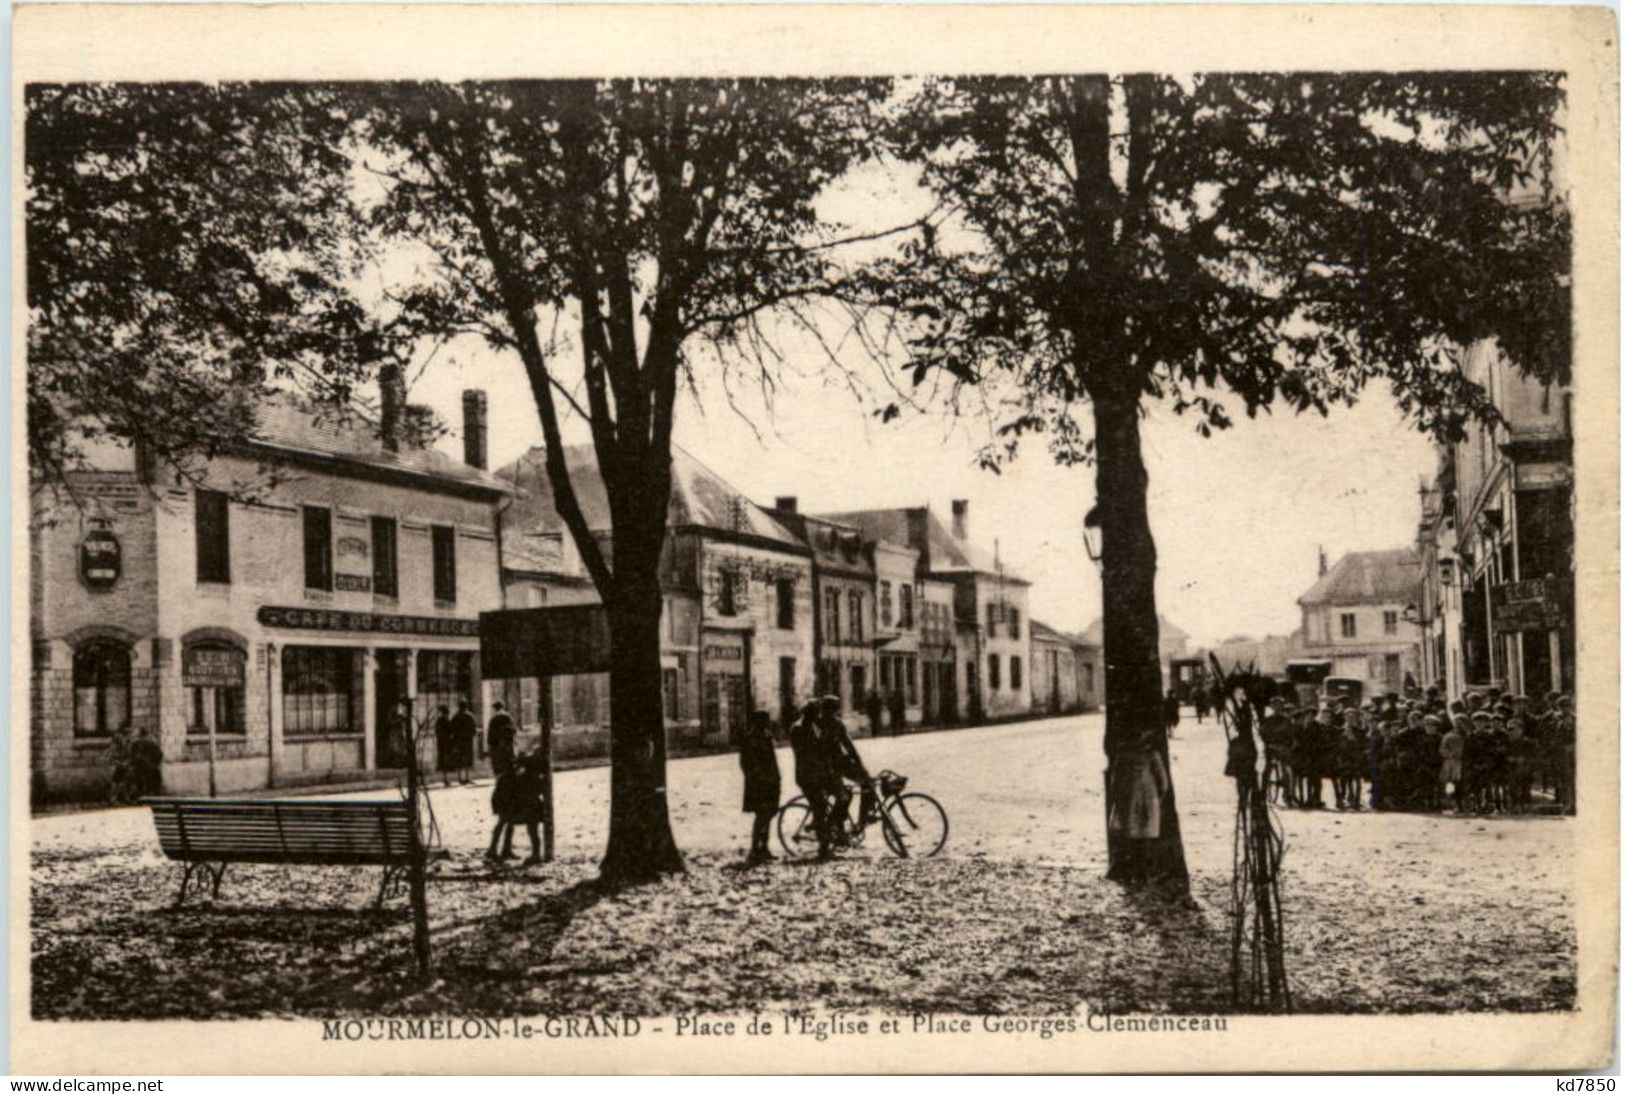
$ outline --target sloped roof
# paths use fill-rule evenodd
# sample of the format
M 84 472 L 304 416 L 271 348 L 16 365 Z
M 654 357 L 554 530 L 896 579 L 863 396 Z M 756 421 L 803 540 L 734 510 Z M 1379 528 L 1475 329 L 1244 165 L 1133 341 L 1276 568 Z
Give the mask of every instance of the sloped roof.
M 746 538 L 806 554 L 807 548 L 760 506 L 746 498 L 721 477 L 683 449 L 672 446 L 672 481 L 668 509 L 668 527 L 694 527 L 726 535 Z M 496 473 L 519 488 L 521 495 L 508 512 L 514 526 L 528 530 L 559 531 L 565 527 L 554 506 L 542 447 L 535 447 Z M 594 531 L 609 531 L 612 525 L 606 492 L 592 445 L 574 445 L 565 447 L 566 464 L 588 527 Z
M 1410 602 L 1416 598 L 1421 576 L 1420 562 L 1411 548 L 1346 553 L 1297 600 L 1300 605 Z
M 287 393 L 269 397 L 256 408 L 256 427 L 249 443 L 292 455 L 335 459 L 388 473 L 405 474 L 504 493 L 512 492 L 510 486 L 490 473 L 471 466 L 433 448 L 402 445 L 398 451 L 386 450 L 374 425 L 356 414 L 318 409 Z
M 818 518 L 858 528 L 869 538 L 911 546 L 921 551 L 931 573 L 976 573 L 999 576 L 1009 581 L 1026 584 L 1025 580 L 1000 565 L 993 555 L 969 540 L 956 537 L 928 507 L 904 507 L 818 514 Z M 917 542 L 916 529 L 923 529 L 924 542 Z
M 1032 641 L 1050 641 L 1060 644 L 1071 645 L 1075 642 L 1074 638 L 1036 619 L 1030 619 L 1029 624 Z
M 1189 634 L 1169 620 L 1160 611 L 1157 616 L 1160 642 L 1189 640 Z M 1087 644 L 1097 646 L 1103 645 L 1103 620 L 1098 616 L 1078 637 Z
M 769 514 L 801 542 L 810 547 L 817 563 L 824 569 L 854 573 L 873 574 L 873 563 L 868 551 L 864 550 L 864 538 L 862 530 L 854 526 L 804 514 L 774 510 Z

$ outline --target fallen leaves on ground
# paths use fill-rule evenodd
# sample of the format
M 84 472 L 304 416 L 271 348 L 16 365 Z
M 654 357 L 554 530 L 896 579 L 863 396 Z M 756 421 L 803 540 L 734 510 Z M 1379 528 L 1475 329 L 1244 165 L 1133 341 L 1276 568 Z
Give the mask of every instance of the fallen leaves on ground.
M 691 855 L 688 872 L 650 885 L 610 892 L 594 882 L 594 863 L 581 857 L 516 872 L 464 857 L 437 864 L 429 890 L 435 969 L 428 983 L 414 976 L 404 898 L 371 909 L 379 877 L 374 870 L 234 866 L 227 870 L 219 901 L 172 909 L 180 869 L 153 853 L 122 849 L 99 854 L 35 851 L 33 876 L 33 1010 L 36 1018 L 131 1019 L 418 1014 L 713 1013 L 753 1010 L 857 1010 L 1043 1014 L 1076 1011 L 1213 1013 L 1229 1010 L 1228 876 L 1197 875 L 1188 907 L 1122 889 L 1092 867 L 969 857 L 914 861 L 859 856 L 822 866 L 783 863 L 749 871 L 719 854 Z M 1397 867 L 1371 881 L 1288 879 L 1284 889 L 1290 982 L 1300 1012 L 1401 1012 L 1559 1009 L 1575 1002 L 1575 940 L 1572 911 L 1562 894 L 1446 887 Z

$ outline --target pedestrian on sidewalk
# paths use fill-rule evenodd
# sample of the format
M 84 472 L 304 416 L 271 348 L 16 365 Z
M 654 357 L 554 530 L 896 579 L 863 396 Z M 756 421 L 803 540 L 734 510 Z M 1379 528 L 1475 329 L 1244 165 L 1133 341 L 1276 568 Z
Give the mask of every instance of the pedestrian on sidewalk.
M 753 815 L 751 846 L 745 864 L 752 866 L 772 861 L 775 857 L 770 851 L 769 840 L 772 821 L 779 807 L 781 784 L 769 714 L 765 711 L 752 711 L 746 731 L 741 738 L 739 760 L 744 782 L 742 811 Z
M 458 713 L 451 719 L 450 732 L 453 755 L 453 770 L 456 774 L 459 784 L 465 786 L 471 784 L 476 740 L 478 735 L 478 726 L 467 698 L 458 698 Z
M 504 702 L 496 700 L 493 704 L 493 714 L 487 726 L 487 752 L 490 759 L 493 776 L 499 776 L 514 764 L 515 758 L 516 727 L 512 717 L 507 713 Z
M 433 730 L 436 747 L 436 767 L 441 775 L 445 788 L 450 786 L 455 768 L 454 763 L 455 759 L 450 712 L 448 706 L 440 705 L 437 709 Z

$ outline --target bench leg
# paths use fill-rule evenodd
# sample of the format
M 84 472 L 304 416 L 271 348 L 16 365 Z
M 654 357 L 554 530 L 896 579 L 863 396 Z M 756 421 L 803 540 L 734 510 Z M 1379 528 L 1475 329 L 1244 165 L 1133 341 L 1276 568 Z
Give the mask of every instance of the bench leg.
M 195 863 L 186 863 L 184 868 L 181 888 L 174 906 L 178 908 L 184 905 L 190 881 L 199 864 Z
M 227 864 L 222 861 L 212 872 L 212 895 L 214 900 L 218 901 L 220 886 Z

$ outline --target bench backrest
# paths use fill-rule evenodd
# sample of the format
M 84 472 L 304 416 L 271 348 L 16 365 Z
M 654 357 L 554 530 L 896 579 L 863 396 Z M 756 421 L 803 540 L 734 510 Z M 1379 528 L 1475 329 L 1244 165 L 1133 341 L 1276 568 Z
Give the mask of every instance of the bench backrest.
M 327 802 L 265 800 L 167 799 L 146 799 L 152 810 L 161 848 L 167 857 L 180 861 L 291 863 L 319 865 L 395 865 L 409 862 L 414 846 L 410 808 L 405 801 Z

